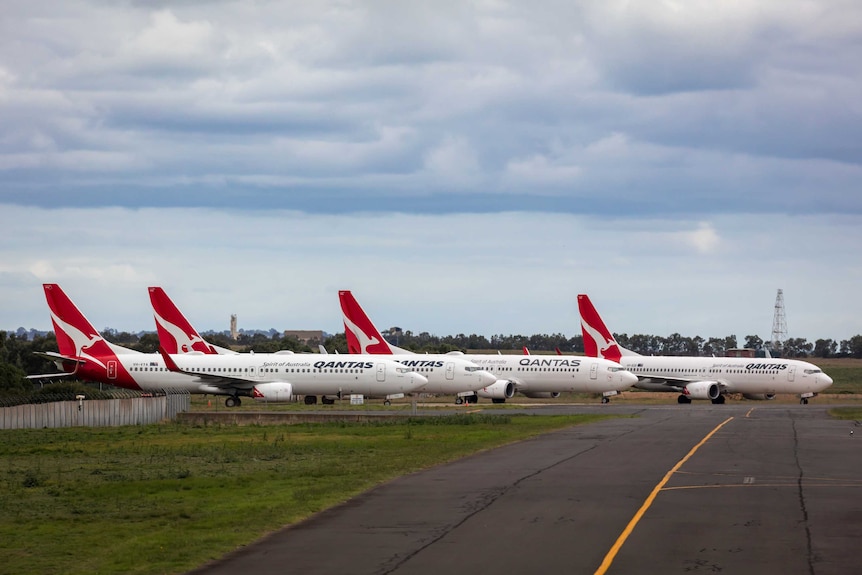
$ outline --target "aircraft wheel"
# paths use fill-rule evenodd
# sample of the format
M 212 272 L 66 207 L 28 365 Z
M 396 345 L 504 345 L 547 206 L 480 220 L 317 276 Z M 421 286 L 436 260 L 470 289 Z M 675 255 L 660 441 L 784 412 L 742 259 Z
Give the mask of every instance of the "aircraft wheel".
M 712 400 L 712 403 L 715 404 L 724 404 L 725 402 L 725 397 L 722 395 L 721 395 L 717 398 Z
M 800 404 L 806 405 L 808 404 L 808 400 L 807 398 L 803 398 L 800 400 Z
M 496 404 L 500 404 L 505 403 L 506 399 L 504 398 L 493 398 L 492 401 L 492 403 Z
M 333 405 L 335 402 L 334 398 L 330 398 L 326 396 L 322 397 L 322 403 L 325 405 Z
M 306 395 L 304 398 L 304 403 L 307 405 L 313 405 L 317 403 L 317 397 L 313 395 Z
M 237 397 L 233 396 L 228 396 L 225 400 L 225 406 L 229 408 L 232 408 L 239 405 L 239 400 Z
M 384 403 L 385 406 L 387 406 L 391 405 L 391 401 L 389 399 L 385 399 L 383 403 Z
M 601 402 L 602 404 L 606 404 L 610 401 L 608 397 L 603 397 L 601 398 Z
M 689 404 L 691 403 L 691 399 L 684 395 L 680 395 L 678 398 L 678 403 L 681 404 Z
M 461 405 L 464 403 L 464 399 L 460 396 L 458 396 L 455 401 L 456 405 Z

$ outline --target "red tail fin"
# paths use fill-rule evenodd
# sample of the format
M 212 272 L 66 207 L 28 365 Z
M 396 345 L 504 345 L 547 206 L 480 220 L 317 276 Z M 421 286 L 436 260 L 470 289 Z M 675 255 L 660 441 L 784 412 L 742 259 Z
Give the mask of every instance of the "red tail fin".
M 211 345 L 206 342 L 183 315 L 161 287 L 148 287 L 151 303 L 153 308 L 160 345 L 169 354 L 187 353 L 191 351 L 197 351 L 207 354 L 216 354 L 217 352 Z
M 349 290 L 340 290 L 339 296 L 345 328 L 345 333 L 350 353 L 391 355 L 393 352 L 389 345 L 382 337 Z
M 83 350 L 92 350 L 100 341 L 103 346 L 107 347 L 101 335 L 84 316 L 68 297 L 58 284 L 43 284 L 44 291 L 49 308 L 60 354 L 73 357 L 81 357 Z
M 60 354 L 66 356 L 84 360 L 83 364 L 76 372 L 81 379 L 97 381 L 137 389 L 137 385 L 126 370 L 110 345 L 92 325 L 63 291 L 58 284 L 43 284 L 46 299 L 49 307 Z
M 578 294 L 578 305 L 581 318 L 582 331 L 585 354 L 590 357 L 599 357 L 618 362 L 621 358 L 621 351 L 613 336 L 604 323 L 586 294 Z

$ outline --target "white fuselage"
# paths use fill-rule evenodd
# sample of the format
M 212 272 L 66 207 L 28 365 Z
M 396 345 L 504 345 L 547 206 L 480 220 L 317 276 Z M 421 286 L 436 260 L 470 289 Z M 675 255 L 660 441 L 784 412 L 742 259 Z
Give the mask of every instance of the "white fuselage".
M 417 390 L 420 392 L 446 394 L 453 394 L 469 391 L 475 391 L 492 384 L 497 380 L 495 376 L 464 357 L 445 354 L 400 354 L 388 356 L 408 368 L 423 375 L 428 379 L 428 383 Z M 372 357 L 388 357 L 385 355 L 376 355 Z M 353 355 L 348 357 L 357 357 Z
M 495 375 L 499 380 L 509 380 L 515 383 L 516 390 L 523 393 L 539 393 L 544 392 L 559 393 L 564 392 L 597 393 L 612 391 L 619 391 L 632 387 L 638 379 L 615 362 L 603 359 L 580 356 L 467 354 L 462 356 Z
M 641 378 L 670 379 L 669 386 L 676 385 L 675 381 L 717 381 L 724 392 L 750 394 L 795 394 L 820 392 L 832 384 L 832 379 L 816 366 L 804 361 L 773 358 L 694 357 L 660 356 L 632 356 L 626 355 L 619 360 L 625 368 Z M 684 382 L 678 384 L 683 387 Z
M 163 359 L 157 354 L 122 355 L 118 357 L 136 384 L 143 390 L 170 388 L 196 393 L 232 394 L 232 390 L 249 390 L 257 384 L 277 382 L 291 383 L 295 395 L 359 394 L 383 396 L 400 393 L 410 393 L 426 384 L 427 379 L 389 358 L 378 356 L 346 356 L 342 358 L 318 354 L 261 354 L 248 353 L 233 355 L 178 354 L 171 357 L 178 367 L 188 373 L 169 372 Z

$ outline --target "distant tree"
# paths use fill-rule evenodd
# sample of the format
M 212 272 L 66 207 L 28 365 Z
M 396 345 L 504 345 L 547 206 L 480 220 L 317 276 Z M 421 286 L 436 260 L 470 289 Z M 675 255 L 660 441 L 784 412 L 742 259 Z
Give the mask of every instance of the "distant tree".
M 159 344 L 159 339 L 157 333 L 151 332 L 147 332 L 141 336 L 135 344 L 130 346 L 131 348 L 144 353 L 154 353 L 158 352 Z
M 814 347 L 814 345 L 810 343 L 804 338 L 789 338 L 783 342 L 782 346 L 783 356 L 786 357 L 804 357 L 810 354 Z
M 0 363 L 0 395 L 22 395 L 30 392 L 32 386 L 26 378 L 25 372 L 20 368 L 14 365 L 7 363 Z
M 726 346 L 727 342 L 726 338 L 717 338 L 711 337 L 702 345 L 702 354 L 706 356 L 724 356 L 726 352 Z
M 744 348 L 751 349 L 761 349 L 763 345 L 763 340 L 759 336 L 755 335 L 746 335 L 745 338 L 745 343 Z
M 335 353 L 346 354 L 349 352 L 345 333 L 338 333 L 326 339 L 324 343 L 324 346 L 329 353 Z
M 837 353 L 838 347 L 838 343 L 830 339 L 816 339 L 814 346 L 814 355 L 818 357 L 825 358 L 833 356 Z
M 856 358 L 862 358 L 862 335 L 856 335 L 847 340 L 842 340 L 841 345 L 841 353 Z

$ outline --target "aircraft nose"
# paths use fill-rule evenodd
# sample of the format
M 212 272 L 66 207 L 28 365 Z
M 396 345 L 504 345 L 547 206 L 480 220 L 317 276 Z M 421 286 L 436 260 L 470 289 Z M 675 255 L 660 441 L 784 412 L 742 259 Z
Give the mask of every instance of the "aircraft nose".
M 417 388 L 422 387 L 428 384 L 428 378 L 421 374 L 417 372 L 410 372 L 411 376 L 411 380 L 416 389 Z
M 629 371 L 625 370 L 620 372 L 620 379 L 622 384 L 626 387 L 630 387 L 637 383 L 638 377 Z
M 819 375 L 818 380 L 819 386 L 820 384 L 820 389 L 825 389 L 831 386 L 833 382 L 832 378 L 824 373 Z
M 480 381 L 482 385 L 482 387 L 486 387 L 496 382 L 498 378 L 490 372 L 483 370 L 477 372 L 479 376 Z

